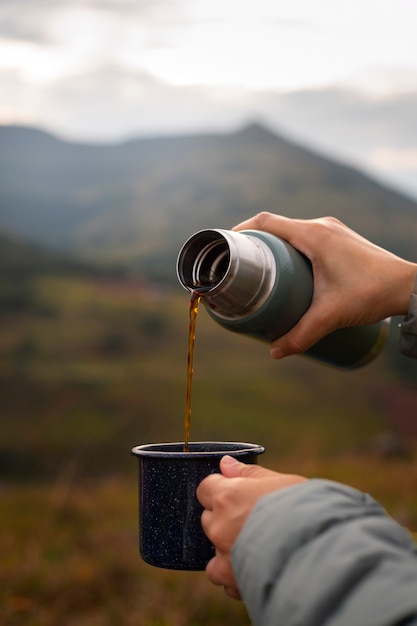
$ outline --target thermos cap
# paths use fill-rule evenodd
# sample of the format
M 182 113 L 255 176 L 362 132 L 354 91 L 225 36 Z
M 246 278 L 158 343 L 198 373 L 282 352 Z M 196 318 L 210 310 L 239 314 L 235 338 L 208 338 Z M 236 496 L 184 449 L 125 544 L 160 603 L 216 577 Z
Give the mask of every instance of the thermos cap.
M 216 311 L 216 315 L 229 319 L 248 315 L 262 306 L 268 297 L 274 285 L 277 271 L 275 259 L 270 247 L 259 238 L 244 233 L 218 229 L 206 229 L 196 233 L 185 242 L 179 254 L 177 262 L 177 273 L 180 283 L 189 291 L 196 291 L 204 294 L 204 304 Z

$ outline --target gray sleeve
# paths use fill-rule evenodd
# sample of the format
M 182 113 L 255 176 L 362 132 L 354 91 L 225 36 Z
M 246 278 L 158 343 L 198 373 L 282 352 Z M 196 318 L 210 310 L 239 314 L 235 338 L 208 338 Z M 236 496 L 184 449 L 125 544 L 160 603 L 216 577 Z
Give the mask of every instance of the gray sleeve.
M 413 292 L 410 297 L 409 309 L 407 315 L 400 324 L 400 330 L 399 351 L 406 356 L 417 358 L 417 273 L 414 282 L 414 287 Z
M 240 591 L 254 626 L 384 626 L 417 625 L 417 549 L 408 532 L 390 518 L 376 501 L 355 489 L 329 481 L 314 479 L 263 497 L 252 512 L 233 547 L 232 556 L 233 567 Z

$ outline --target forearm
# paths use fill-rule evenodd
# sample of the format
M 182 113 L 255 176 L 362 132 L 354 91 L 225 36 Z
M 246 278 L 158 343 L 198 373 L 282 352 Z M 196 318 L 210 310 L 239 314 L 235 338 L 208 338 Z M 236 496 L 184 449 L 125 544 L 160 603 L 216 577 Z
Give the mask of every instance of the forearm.
M 255 626 L 345 626 L 360 625 L 391 626 L 399 624 L 402 619 L 411 618 L 410 624 L 417 624 L 417 551 L 407 532 L 389 518 L 375 501 L 351 488 L 327 481 L 311 480 L 264 497 L 259 501 L 235 543 L 232 554 L 234 571 L 239 588 Z

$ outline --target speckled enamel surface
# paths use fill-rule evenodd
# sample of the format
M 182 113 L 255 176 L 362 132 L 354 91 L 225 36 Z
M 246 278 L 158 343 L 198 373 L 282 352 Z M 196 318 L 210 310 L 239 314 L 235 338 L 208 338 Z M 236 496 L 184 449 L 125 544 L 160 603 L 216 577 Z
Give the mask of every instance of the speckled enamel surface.
M 151 444 L 134 448 L 131 452 L 138 457 L 139 465 L 139 541 L 141 557 L 148 563 L 155 566 L 169 569 L 192 570 L 204 570 L 208 561 L 214 556 L 214 548 L 203 532 L 200 520 L 202 508 L 195 495 L 196 489 L 201 480 L 211 473 L 218 472 L 220 458 L 226 454 L 237 456 L 242 462 L 257 463 L 257 456 L 265 450 L 262 446 L 244 443 L 206 442 L 190 443 L 190 452 L 183 452 L 183 443 Z

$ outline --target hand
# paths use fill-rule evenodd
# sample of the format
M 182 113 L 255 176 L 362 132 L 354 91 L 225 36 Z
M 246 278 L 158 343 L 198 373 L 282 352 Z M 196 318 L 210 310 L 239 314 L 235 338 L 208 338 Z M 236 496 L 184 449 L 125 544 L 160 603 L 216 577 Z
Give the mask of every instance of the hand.
M 285 335 L 277 339 L 271 346 L 271 356 L 276 358 L 304 352 L 326 335 L 338 328 L 374 323 L 393 315 L 407 315 L 417 265 L 400 258 L 368 241 L 334 218 L 328 217 L 310 220 L 292 219 L 269 213 L 262 213 L 236 226 L 233 230 L 253 229 L 269 232 L 287 241 L 306 256 L 311 261 L 314 278 L 314 291 L 311 306 L 298 323 Z
M 216 549 L 216 555 L 207 565 L 206 572 L 210 581 L 216 585 L 223 586 L 229 596 L 236 599 L 240 599 L 240 595 L 232 569 L 231 558 L 231 549 L 246 520 L 259 498 L 263 495 L 298 483 L 308 479 L 299 476 L 280 474 L 256 465 L 251 465 L 242 463 L 229 456 L 224 456 L 220 464 L 221 474 L 213 474 L 204 479 L 200 484 L 197 490 L 197 497 L 204 508 L 201 520 L 204 531 Z

